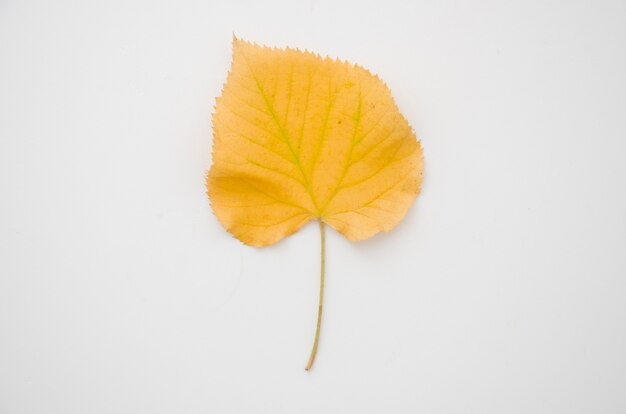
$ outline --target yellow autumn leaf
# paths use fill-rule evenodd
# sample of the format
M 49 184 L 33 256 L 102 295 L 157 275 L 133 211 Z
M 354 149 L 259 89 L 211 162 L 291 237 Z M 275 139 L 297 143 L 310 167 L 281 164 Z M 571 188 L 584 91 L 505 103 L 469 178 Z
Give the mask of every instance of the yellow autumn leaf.
M 214 212 L 225 228 L 244 243 L 255 246 L 270 245 L 295 232 L 310 220 L 321 220 L 353 241 L 366 239 L 381 231 L 389 231 L 403 218 L 419 191 L 422 174 L 422 150 L 410 126 L 398 110 L 388 88 L 380 79 L 361 67 L 297 50 L 262 47 L 234 38 L 232 67 L 221 96 L 217 100 L 213 120 L 213 163 L 207 178 L 208 192 Z
M 221 95 L 217 100 L 213 117 L 213 163 L 205 181 L 214 213 L 227 230 L 244 243 L 254 246 L 270 245 L 295 232 L 312 219 L 319 221 L 322 238 L 322 273 L 317 332 L 307 370 L 315 358 L 320 328 L 324 277 L 324 226 L 329 225 L 352 241 L 366 239 L 381 231 L 389 231 L 400 222 L 419 192 L 423 170 L 422 150 L 409 124 L 399 111 L 388 88 L 379 78 L 360 66 L 296 50 L 263 47 L 234 38 L 232 66 Z

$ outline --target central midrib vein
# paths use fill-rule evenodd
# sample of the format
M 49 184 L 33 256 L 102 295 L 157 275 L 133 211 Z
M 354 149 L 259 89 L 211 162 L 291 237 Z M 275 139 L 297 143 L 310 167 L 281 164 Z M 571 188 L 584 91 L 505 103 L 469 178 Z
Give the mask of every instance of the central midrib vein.
M 281 123 L 274 109 L 273 104 L 269 100 L 261 84 L 252 70 L 246 56 L 243 55 L 252 77 L 262 97 L 268 111 L 272 119 L 276 125 L 283 141 L 289 149 L 289 151 L 293 158 L 295 163 L 301 174 L 305 183 L 305 188 L 310 197 L 318 216 L 320 212 L 315 196 L 312 190 L 311 182 L 304 171 L 303 167 L 298 154 L 294 150 L 288 136 Z

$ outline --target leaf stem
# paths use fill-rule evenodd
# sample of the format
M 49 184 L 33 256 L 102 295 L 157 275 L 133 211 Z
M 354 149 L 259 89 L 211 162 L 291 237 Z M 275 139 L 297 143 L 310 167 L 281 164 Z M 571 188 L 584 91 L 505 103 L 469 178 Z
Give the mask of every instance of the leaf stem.
M 325 226 L 324 222 L 320 220 L 319 224 L 321 240 L 321 271 L 320 282 L 319 301 L 317 323 L 313 347 L 311 352 L 310 357 L 305 370 L 310 370 L 315 360 L 316 355 L 318 346 L 320 330 L 321 326 L 323 303 L 324 288 L 325 268 Z

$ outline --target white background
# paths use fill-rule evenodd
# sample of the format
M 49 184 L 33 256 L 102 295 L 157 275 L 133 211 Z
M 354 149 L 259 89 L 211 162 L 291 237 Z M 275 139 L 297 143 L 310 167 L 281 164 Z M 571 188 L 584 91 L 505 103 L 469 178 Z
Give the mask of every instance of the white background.
M 0 0 L 0 414 L 43 413 L 626 413 L 626 6 L 624 1 L 415 2 L 403 1 L 285 1 L 233 2 L 128 0 L 93 2 Z M 401 225 L 391 232 L 355 245 L 329 230 L 325 317 L 317 362 L 312 372 L 303 371 L 313 338 L 317 304 L 319 235 L 315 223 L 271 248 L 253 249 L 228 236 L 211 214 L 203 179 L 210 164 L 210 114 L 230 64 L 231 34 L 265 44 L 305 48 L 365 65 L 385 80 L 423 143 L 426 166 L 423 192 Z

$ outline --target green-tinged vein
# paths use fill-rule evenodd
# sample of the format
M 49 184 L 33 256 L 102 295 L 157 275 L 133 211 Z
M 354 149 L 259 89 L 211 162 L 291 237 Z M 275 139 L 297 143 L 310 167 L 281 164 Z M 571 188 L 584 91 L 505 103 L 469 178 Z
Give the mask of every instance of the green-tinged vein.
M 373 203 L 381 198 L 385 194 L 406 181 L 413 172 L 413 169 L 406 174 L 399 180 L 372 198 L 367 202 L 356 210 L 352 209 L 335 212 L 327 217 L 333 217 L 333 220 L 336 215 L 351 213 L 355 211 L 363 208 L 368 207 Z
M 257 124 L 250 121 L 249 117 L 246 116 L 234 110 L 228 105 L 222 102 L 222 106 L 229 111 L 229 112 L 248 124 L 252 127 L 257 129 L 265 133 L 271 137 L 274 138 L 281 140 L 276 134 L 274 131 L 271 131 L 264 128 Z
M 249 187 L 256 192 L 265 196 L 270 199 L 282 204 L 303 210 L 309 212 L 306 208 L 291 202 L 286 201 L 261 190 L 253 185 L 247 179 L 240 177 L 235 178 L 228 176 L 216 176 L 215 178 L 231 179 L 240 180 Z M 235 191 L 231 188 L 225 187 L 215 183 L 219 187 L 223 189 L 224 191 L 232 193 L 245 193 L 242 191 Z
M 255 82 L 258 90 L 262 97 L 270 114 L 272 119 L 278 128 L 283 141 L 287 146 L 305 182 L 305 187 L 315 208 L 319 213 L 319 210 L 316 199 L 313 193 L 311 183 L 304 170 L 300 159 L 294 150 L 287 134 L 279 120 L 272 102 L 269 99 L 264 91 L 260 81 L 255 76 L 251 66 L 248 61 L 246 55 L 242 54 L 245 60 L 252 78 Z
M 284 223 L 294 219 L 295 218 L 308 214 L 309 213 L 299 213 L 288 217 L 279 221 L 271 223 L 255 224 L 256 223 L 239 222 L 239 221 L 235 224 L 240 225 L 248 226 L 252 227 L 265 228 L 276 226 Z
M 354 149 L 356 145 L 355 139 L 359 128 L 362 117 L 362 100 L 361 89 L 359 88 L 358 100 L 356 113 L 354 117 L 355 122 L 353 134 L 351 138 L 350 148 L 349 149 L 346 162 L 344 163 L 344 167 L 334 191 L 333 191 L 322 209 L 322 216 L 326 209 L 331 202 L 340 190 L 340 187 L 351 165 L 352 161 L 352 154 Z
M 227 129 L 232 133 L 242 138 L 251 143 L 256 145 L 265 150 L 279 157 L 293 165 L 296 165 L 294 161 L 290 158 L 289 158 L 270 147 L 268 147 L 252 138 L 230 127 L 224 123 L 220 124 Z
M 354 159 L 352 165 L 355 165 L 365 158 L 372 152 L 380 145 L 389 139 L 396 131 L 395 126 L 386 136 L 371 146 L 364 152 L 361 155 L 361 156 Z
M 396 159 L 394 159 L 398 152 L 399 152 L 399 148 L 394 151 L 394 154 L 390 157 L 388 159 L 383 165 L 370 175 L 366 177 L 356 181 L 351 182 L 341 186 L 341 190 L 342 189 L 350 188 L 364 183 L 379 175 L 382 171 L 388 168 L 397 164 L 397 163 L 413 156 L 413 152 L 406 156 Z
M 232 96 L 238 101 L 244 104 L 248 107 L 256 111 L 257 111 L 266 116 L 269 115 L 265 109 L 257 107 L 253 105 L 247 100 L 245 98 L 241 97 L 233 92 L 230 92 L 229 95 Z M 232 111 L 229 107 L 228 109 L 232 112 Z
M 311 176 L 312 178 L 318 161 L 325 141 L 328 135 L 328 123 L 334 102 L 336 98 L 332 93 L 332 78 L 329 78 L 329 95 L 328 104 L 325 113 L 325 117 L 322 128 L 321 132 L 320 137 L 317 142 L 317 147 L 315 148 L 314 155 L 311 166 Z
M 391 114 L 391 116 L 395 115 L 391 112 L 380 117 L 373 127 L 372 127 L 364 134 L 357 140 L 357 144 L 361 143 L 365 138 L 369 136 L 369 134 L 376 130 L 378 126 L 382 123 L 382 121 L 387 119 Z
M 251 165 L 280 175 L 291 180 L 292 180 L 301 185 L 303 185 L 303 183 L 295 177 L 286 173 L 283 171 L 260 163 L 250 159 L 243 157 L 246 162 L 242 163 L 237 163 L 223 159 L 219 161 L 230 164 L 242 166 L 243 165 Z

